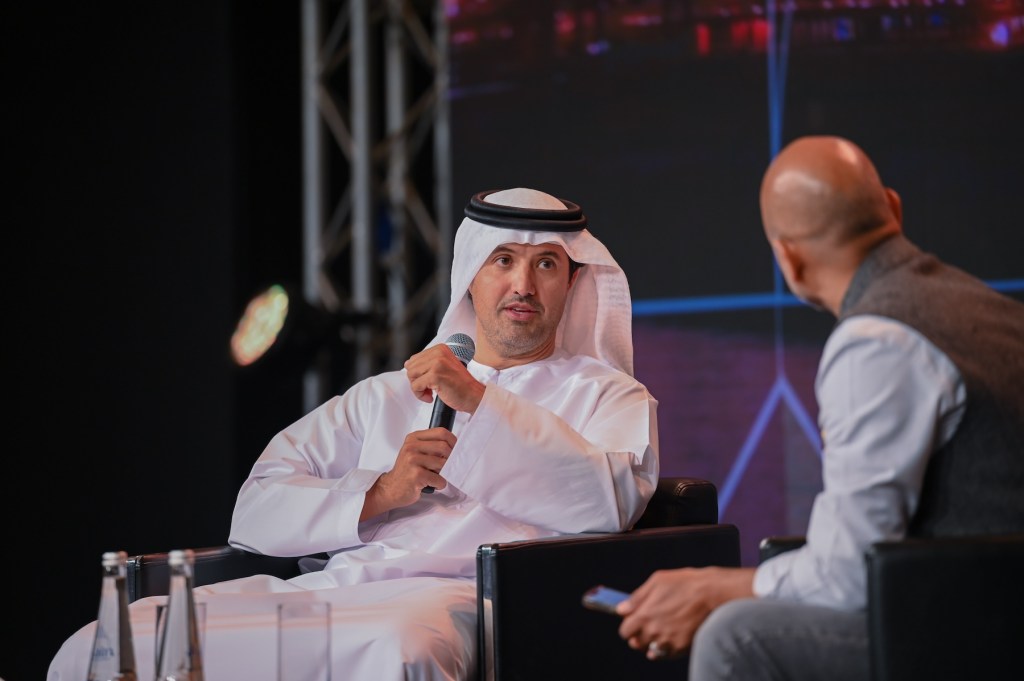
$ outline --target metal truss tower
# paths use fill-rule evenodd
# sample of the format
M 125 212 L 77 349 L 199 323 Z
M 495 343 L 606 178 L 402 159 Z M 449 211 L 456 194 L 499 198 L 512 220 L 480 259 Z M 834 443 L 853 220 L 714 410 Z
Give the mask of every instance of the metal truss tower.
M 323 363 L 307 371 L 303 396 L 306 412 L 343 387 L 335 383 L 352 382 L 383 370 L 400 368 L 409 355 L 430 339 L 449 298 L 452 234 L 450 137 L 447 92 L 448 35 L 443 0 L 302 0 L 303 296 L 309 302 L 335 312 L 375 320 L 344 326 L 348 354 L 344 378 Z

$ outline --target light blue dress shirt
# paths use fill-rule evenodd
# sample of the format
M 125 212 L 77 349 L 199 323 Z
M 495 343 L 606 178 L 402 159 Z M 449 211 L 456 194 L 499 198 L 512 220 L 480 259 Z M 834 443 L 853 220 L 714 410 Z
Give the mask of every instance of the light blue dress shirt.
M 823 491 L 817 495 L 811 512 L 805 546 L 765 561 L 756 571 L 754 590 L 759 597 L 783 599 L 850 610 L 864 609 L 866 602 L 865 551 L 873 542 L 903 538 L 919 502 L 925 470 L 932 453 L 951 439 L 962 417 L 967 400 L 963 379 L 950 359 L 913 328 L 892 319 L 873 315 L 858 315 L 840 322 L 826 343 L 819 366 L 815 386 L 823 445 Z

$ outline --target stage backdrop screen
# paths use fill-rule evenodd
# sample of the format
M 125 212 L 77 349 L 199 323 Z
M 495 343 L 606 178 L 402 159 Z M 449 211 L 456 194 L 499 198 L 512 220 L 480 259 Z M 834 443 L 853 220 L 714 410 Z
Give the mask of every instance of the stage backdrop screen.
M 903 197 L 905 231 L 915 243 L 1016 297 L 1024 296 L 1024 240 L 1020 212 L 1024 181 L 1024 2 L 1020 0 L 806 0 L 764 4 L 715 0 L 585 0 L 538 2 L 515 0 L 448 0 L 445 5 L 450 29 L 450 97 L 453 144 L 453 204 L 460 209 L 478 190 L 533 187 L 577 202 L 629 277 L 634 306 L 636 374 L 658 399 L 662 473 L 711 479 L 719 489 L 721 520 L 740 527 L 744 564 L 755 565 L 757 542 L 768 534 L 804 534 L 813 498 L 821 488 L 820 443 L 813 389 L 815 370 L 833 319 L 794 300 L 779 277 L 759 223 L 759 181 L 770 159 L 788 140 L 807 134 L 838 134 L 854 140 L 874 159 L 884 182 Z

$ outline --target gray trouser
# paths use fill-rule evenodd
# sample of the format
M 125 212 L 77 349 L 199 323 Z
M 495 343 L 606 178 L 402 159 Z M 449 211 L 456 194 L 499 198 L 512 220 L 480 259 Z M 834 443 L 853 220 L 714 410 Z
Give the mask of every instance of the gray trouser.
M 817 606 L 767 599 L 754 598 L 731 601 L 716 609 L 697 631 L 690 657 L 689 681 L 749 681 L 753 680 L 792 681 L 800 680 L 863 681 L 869 678 L 868 642 L 865 613 L 841 611 Z

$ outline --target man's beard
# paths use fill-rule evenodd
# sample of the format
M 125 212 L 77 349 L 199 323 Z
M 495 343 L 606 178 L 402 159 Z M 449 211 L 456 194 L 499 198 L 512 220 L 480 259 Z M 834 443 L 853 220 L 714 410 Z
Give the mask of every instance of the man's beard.
M 537 313 L 538 318 L 530 322 L 517 322 L 512 320 L 502 319 L 502 312 L 495 316 L 496 323 L 482 326 L 482 330 L 490 345 L 504 357 L 509 358 L 519 357 L 530 354 L 546 343 L 554 332 L 547 320 L 540 317 L 544 312 L 544 308 L 538 304 L 521 299 L 517 299 L 510 302 L 503 302 L 501 308 L 503 312 L 508 305 L 520 302 L 526 304 Z
M 545 338 L 535 333 L 526 333 L 524 328 L 522 333 L 515 333 L 515 329 L 503 329 L 485 329 L 484 331 L 490 345 L 499 351 L 502 356 L 510 358 L 529 354 L 544 343 Z

